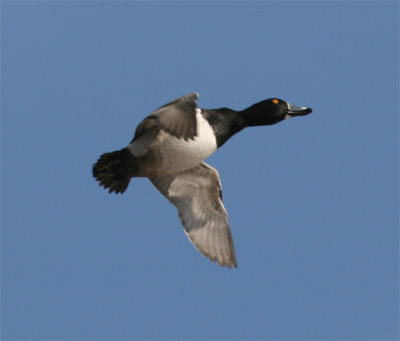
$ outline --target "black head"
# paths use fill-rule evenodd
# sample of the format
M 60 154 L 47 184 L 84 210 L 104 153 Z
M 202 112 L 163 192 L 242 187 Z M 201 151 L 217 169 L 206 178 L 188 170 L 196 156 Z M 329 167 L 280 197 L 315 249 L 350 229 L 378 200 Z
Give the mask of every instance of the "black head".
M 271 98 L 255 104 L 252 106 L 240 112 L 240 115 L 244 121 L 245 126 L 269 125 L 277 123 L 285 119 L 290 118 L 296 116 L 304 116 L 312 112 L 312 108 L 302 107 L 298 107 L 291 104 L 287 102 L 277 98 Z

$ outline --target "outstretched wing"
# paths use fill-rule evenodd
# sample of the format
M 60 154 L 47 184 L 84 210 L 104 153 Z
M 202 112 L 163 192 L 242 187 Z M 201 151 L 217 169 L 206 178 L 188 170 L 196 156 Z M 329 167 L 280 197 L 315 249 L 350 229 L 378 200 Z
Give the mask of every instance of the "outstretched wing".
M 208 257 L 213 261 L 217 261 L 222 266 L 237 267 L 236 257 L 228 220 L 227 213 L 222 202 L 222 190 L 218 172 L 212 167 L 203 162 L 199 165 L 189 170 L 174 174 L 150 179 L 153 184 L 171 203 L 177 207 L 179 216 L 189 239 L 194 245 L 204 256 Z
M 157 136 L 160 129 L 164 130 L 173 136 L 187 140 L 192 139 L 197 135 L 196 114 L 198 93 L 192 93 L 181 97 L 157 109 L 142 121 L 138 126 L 130 145 L 131 150 L 135 156 L 140 156 L 146 153 Z
M 198 93 L 192 93 L 181 97 L 155 110 L 149 117 L 155 119 L 160 128 L 166 131 L 172 135 L 186 140 L 195 138 L 197 132 L 196 125 L 196 113 Z

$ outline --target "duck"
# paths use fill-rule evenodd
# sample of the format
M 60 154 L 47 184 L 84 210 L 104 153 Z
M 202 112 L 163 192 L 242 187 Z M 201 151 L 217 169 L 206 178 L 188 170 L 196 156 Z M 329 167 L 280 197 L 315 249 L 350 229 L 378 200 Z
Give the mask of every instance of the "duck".
M 247 127 L 272 125 L 293 117 L 307 116 L 313 110 L 308 107 L 298 107 L 278 98 L 270 98 L 252 105 L 243 110 L 239 111 L 224 107 L 217 109 L 200 109 L 197 104 L 199 93 L 191 93 L 174 100 L 158 108 L 140 122 L 135 131 L 133 138 L 128 145 L 120 150 L 102 154 L 92 168 L 93 177 L 110 193 L 124 193 L 133 177 L 147 177 L 155 188 L 175 206 L 187 237 L 197 250 L 212 261 L 217 262 L 222 267 L 237 268 L 237 261 L 227 212 L 222 201 L 222 188 L 218 171 L 204 161 L 233 136 Z

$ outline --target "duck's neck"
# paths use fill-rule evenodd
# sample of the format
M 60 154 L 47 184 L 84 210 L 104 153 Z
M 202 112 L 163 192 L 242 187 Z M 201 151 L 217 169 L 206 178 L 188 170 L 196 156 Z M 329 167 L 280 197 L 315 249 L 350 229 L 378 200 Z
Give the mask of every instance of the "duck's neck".
M 245 126 L 242 118 L 240 117 L 239 112 L 226 108 L 221 108 L 216 110 L 210 109 L 202 109 L 203 114 L 207 119 L 214 131 L 216 138 L 218 147 L 222 146 L 227 140 L 235 134 L 242 130 Z
M 242 119 L 244 123 L 244 127 L 256 126 L 271 125 L 276 123 L 282 120 L 282 119 L 268 115 L 268 108 L 266 107 L 267 101 L 262 101 L 251 106 L 241 111 L 239 111 L 239 115 Z

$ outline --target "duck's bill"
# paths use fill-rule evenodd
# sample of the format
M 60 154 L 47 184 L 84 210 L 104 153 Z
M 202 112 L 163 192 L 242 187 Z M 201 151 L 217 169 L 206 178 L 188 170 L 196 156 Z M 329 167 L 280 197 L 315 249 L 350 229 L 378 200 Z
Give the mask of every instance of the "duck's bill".
M 287 103 L 288 105 L 288 110 L 287 114 L 290 116 L 304 116 L 310 114 L 312 111 L 312 109 L 307 107 L 300 107 Z

